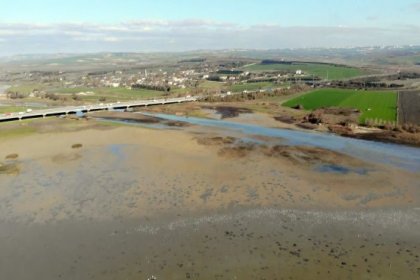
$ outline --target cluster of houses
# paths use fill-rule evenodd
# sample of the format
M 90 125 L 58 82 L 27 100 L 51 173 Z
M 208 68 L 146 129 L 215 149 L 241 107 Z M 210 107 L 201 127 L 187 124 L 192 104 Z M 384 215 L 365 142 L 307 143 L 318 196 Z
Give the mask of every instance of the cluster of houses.
M 207 80 L 217 81 L 231 84 L 253 82 L 279 82 L 305 75 L 302 70 L 298 70 L 294 73 L 264 72 L 251 72 L 223 67 L 217 64 L 202 63 L 193 65 L 174 67 L 167 69 L 160 69 L 156 67 L 136 70 L 132 69 L 111 71 L 81 72 L 66 72 L 56 71 L 46 72 L 38 71 L 18 73 L 3 78 L 11 81 L 15 80 L 24 81 L 42 84 L 56 88 L 99 88 L 104 87 L 132 89 L 132 87 L 158 88 L 162 87 L 176 89 L 194 88 L 201 82 Z

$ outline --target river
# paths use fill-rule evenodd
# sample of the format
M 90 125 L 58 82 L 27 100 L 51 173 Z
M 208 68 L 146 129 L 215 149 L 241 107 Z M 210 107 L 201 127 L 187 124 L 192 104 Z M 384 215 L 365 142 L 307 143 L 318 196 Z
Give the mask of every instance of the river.
M 207 119 L 163 114 L 153 114 L 145 113 L 145 115 L 154 116 L 164 119 L 175 121 L 180 121 L 192 124 L 203 126 L 217 127 L 232 130 L 236 130 L 249 135 L 257 135 L 280 138 L 287 141 L 286 144 L 291 145 L 300 145 L 324 148 L 349 155 L 364 160 L 375 163 L 381 163 L 416 172 L 420 171 L 420 149 L 403 145 L 384 143 L 343 137 L 328 133 L 324 133 L 307 131 L 301 131 L 286 129 L 271 128 L 260 126 L 220 120 Z

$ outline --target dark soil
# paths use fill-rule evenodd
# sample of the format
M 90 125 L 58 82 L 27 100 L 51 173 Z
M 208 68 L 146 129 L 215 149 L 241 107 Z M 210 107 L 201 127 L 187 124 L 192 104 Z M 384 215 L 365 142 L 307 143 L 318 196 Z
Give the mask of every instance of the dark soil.
M 276 116 L 273 118 L 277 121 L 284 122 L 282 123 L 292 124 L 296 123 L 297 119 L 292 116 L 288 116 L 282 115 L 280 116 Z
M 218 136 L 216 137 L 206 137 L 196 138 L 198 144 L 204 145 L 219 146 L 228 144 L 232 144 L 236 142 L 237 140 L 236 138 L 232 137 L 222 137 Z
M 220 114 L 222 119 L 229 118 L 233 118 L 238 116 L 241 114 L 246 114 L 253 113 L 252 109 L 238 107 L 226 106 L 204 106 L 201 108 L 205 109 L 209 109 L 216 110 L 217 113 Z
M 399 101 L 398 108 L 399 106 L 398 115 L 400 124 L 413 124 L 420 125 L 420 91 L 415 92 L 403 92 L 399 93 Z

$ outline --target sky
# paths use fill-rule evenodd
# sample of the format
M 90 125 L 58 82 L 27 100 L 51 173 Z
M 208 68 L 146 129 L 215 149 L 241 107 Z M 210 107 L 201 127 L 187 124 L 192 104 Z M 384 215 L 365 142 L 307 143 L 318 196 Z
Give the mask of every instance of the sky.
M 179 51 L 205 49 L 266 49 L 328 47 L 343 47 L 385 45 L 420 45 L 420 0 L 264 0 L 99 0 L 74 0 L 70 1 L 44 0 L 0 0 L 0 56 L 20 54 L 55 53 L 110 52 Z

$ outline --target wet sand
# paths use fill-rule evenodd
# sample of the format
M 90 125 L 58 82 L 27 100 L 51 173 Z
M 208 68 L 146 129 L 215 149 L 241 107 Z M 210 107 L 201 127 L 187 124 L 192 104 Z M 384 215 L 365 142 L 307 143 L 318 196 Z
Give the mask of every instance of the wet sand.
M 255 143 L 243 153 L 238 151 L 249 135 L 193 126 L 176 130 L 165 130 L 126 126 L 98 129 L 89 128 L 57 133 L 49 132 L 21 137 L 0 139 L 0 162 L 17 165 L 19 172 L 0 175 L 0 279 L 146 279 L 153 275 L 160 279 L 412 279 L 420 276 L 419 257 L 420 203 L 419 174 L 365 162 L 325 151 L 301 147 L 285 150 L 276 139 L 263 139 L 265 144 Z M 320 163 L 332 163 L 350 167 L 349 172 L 316 169 Z M 356 166 L 368 172 L 351 172 Z M 12 153 L 19 157 L 6 159 Z

